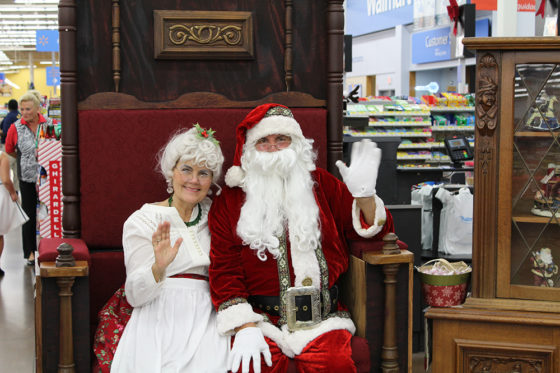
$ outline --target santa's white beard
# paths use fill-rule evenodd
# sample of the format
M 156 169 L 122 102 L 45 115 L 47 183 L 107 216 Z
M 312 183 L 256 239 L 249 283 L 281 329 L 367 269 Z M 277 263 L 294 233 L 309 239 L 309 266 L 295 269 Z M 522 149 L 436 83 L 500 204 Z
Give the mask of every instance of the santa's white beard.
M 240 217 L 237 227 L 237 232 L 245 244 L 256 250 L 259 258 L 265 262 L 267 250 L 276 258 L 279 253 L 279 238 L 288 229 L 293 259 L 296 254 L 301 260 L 305 256 L 307 262 L 299 260 L 292 260 L 296 276 L 296 283 L 301 282 L 301 276 L 311 277 L 315 285 L 319 283 L 319 275 L 318 268 L 313 269 L 311 274 L 304 267 L 315 267 L 309 260 L 317 263 L 315 252 L 320 240 L 319 211 L 313 191 L 313 182 L 310 171 L 315 169 L 311 145 L 306 143 L 305 150 L 296 152 L 292 147 L 270 153 L 257 151 L 253 148 L 245 148 L 242 160 L 245 176 L 243 186 L 246 196 L 246 200 L 241 210 Z

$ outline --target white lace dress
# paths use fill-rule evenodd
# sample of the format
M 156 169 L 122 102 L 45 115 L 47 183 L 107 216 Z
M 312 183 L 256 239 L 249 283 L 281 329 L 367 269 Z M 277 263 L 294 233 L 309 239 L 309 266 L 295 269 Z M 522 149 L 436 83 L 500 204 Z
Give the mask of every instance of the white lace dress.
M 198 205 L 202 207 L 202 220 L 195 226 L 187 228 L 175 208 L 146 204 L 128 218 L 123 227 L 123 245 L 127 275 L 125 290 L 128 302 L 134 307 L 130 320 L 126 326 L 117 348 L 111 368 L 112 373 L 128 372 L 133 373 L 181 373 L 185 372 L 204 373 L 218 373 L 227 372 L 226 364 L 229 352 L 230 338 L 218 334 L 216 327 L 216 315 L 211 302 L 208 282 L 204 280 L 184 278 L 169 278 L 173 275 L 187 273 L 208 276 L 210 239 L 207 221 L 207 216 L 211 201 L 207 198 Z M 159 223 L 168 220 L 171 224 L 170 237 L 173 244 L 180 236 L 184 240 L 175 259 L 167 268 L 164 280 L 156 284 L 150 268 L 154 262 L 152 235 Z M 198 208 L 194 208 L 192 216 L 193 221 L 198 213 Z

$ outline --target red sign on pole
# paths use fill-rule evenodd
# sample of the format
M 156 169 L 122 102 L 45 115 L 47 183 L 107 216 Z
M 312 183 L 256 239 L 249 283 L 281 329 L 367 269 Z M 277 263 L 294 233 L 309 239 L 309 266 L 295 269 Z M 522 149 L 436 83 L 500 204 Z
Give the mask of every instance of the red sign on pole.
M 533 12 L 533 14 L 536 10 L 536 0 L 518 0 L 518 6 L 517 11 L 520 12 Z
M 476 10 L 488 10 L 493 11 L 497 10 L 497 0 L 471 0 L 471 4 L 472 3 L 476 5 Z
M 62 237 L 62 218 L 61 173 L 61 162 L 58 160 L 49 161 L 49 167 L 50 207 L 51 233 L 51 237 Z

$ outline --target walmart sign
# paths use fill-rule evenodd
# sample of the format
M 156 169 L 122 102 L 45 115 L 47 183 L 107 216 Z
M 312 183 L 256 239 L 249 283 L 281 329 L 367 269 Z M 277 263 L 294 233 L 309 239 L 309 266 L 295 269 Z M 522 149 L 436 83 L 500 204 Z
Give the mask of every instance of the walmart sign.
M 58 30 L 36 30 L 36 51 L 56 52 L 59 51 L 59 34 Z
M 413 22 L 413 16 L 414 6 L 412 0 L 346 0 L 346 19 L 347 21 L 345 33 L 356 36 L 391 28 L 401 24 L 408 24 Z

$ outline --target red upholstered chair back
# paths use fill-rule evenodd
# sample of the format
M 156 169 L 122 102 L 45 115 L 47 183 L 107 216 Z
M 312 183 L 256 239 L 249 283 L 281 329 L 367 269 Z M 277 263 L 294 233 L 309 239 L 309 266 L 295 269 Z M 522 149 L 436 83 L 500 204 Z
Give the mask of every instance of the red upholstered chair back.
M 216 137 L 220 141 L 225 158 L 224 173 L 231 164 L 235 147 L 235 128 L 252 108 L 241 109 L 130 110 L 91 110 L 79 112 L 79 154 L 80 160 L 82 237 L 92 252 L 104 249 L 120 249 L 123 223 L 129 215 L 145 203 L 159 201 L 167 197 L 166 185 L 158 169 L 156 158 L 157 152 L 169 139 L 172 134 L 182 128 L 189 127 L 196 123 L 216 130 Z M 294 115 L 300 124 L 305 136 L 315 140 L 314 147 L 318 154 L 318 166 L 326 167 L 326 109 L 293 108 Z

